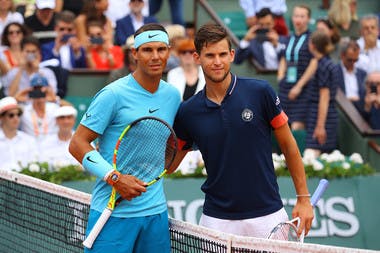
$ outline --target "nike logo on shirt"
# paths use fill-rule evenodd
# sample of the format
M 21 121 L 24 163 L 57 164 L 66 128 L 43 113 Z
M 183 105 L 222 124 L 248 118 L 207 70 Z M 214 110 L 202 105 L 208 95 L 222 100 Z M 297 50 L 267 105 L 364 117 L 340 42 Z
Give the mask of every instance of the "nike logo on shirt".
M 160 109 L 158 108 L 156 109 L 149 109 L 149 113 L 154 113 L 156 111 Z

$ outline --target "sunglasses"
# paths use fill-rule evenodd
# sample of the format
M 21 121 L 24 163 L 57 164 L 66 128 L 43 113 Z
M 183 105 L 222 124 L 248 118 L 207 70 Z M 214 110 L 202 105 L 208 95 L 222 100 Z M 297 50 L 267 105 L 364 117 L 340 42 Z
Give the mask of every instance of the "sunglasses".
M 23 114 L 21 112 L 17 113 L 8 113 L 4 115 L 11 119 L 15 117 L 15 116 L 19 117 Z
M 14 30 L 12 31 L 8 31 L 7 34 L 10 35 L 17 34 L 17 35 L 22 33 L 21 30 Z
M 182 50 L 178 52 L 183 55 L 187 54 L 191 54 L 191 55 L 196 51 L 192 50 Z

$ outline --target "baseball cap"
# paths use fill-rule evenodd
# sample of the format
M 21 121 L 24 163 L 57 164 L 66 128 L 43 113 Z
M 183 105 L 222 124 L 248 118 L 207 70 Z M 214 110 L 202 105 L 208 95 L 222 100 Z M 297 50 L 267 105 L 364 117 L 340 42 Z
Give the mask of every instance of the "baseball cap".
M 15 98 L 13 97 L 7 96 L 9 97 L 5 97 L 0 100 L 0 114 L 2 114 L 7 111 L 10 110 L 15 109 L 19 109 L 22 113 L 22 109 L 18 104 Z
M 34 74 L 31 79 L 30 82 L 30 86 L 33 87 L 44 86 L 48 86 L 48 81 L 45 77 L 40 74 Z
M 38 9 L 54 9 L 56 5 L 55 0 L 36 0 L 36 2 L 35 2 Z
M 72 116 L 76 117 L 77 115 L 77 110 L 72 106 L 61 106 L 55 111 L 54 115 L 56 118 L 64 116 Z

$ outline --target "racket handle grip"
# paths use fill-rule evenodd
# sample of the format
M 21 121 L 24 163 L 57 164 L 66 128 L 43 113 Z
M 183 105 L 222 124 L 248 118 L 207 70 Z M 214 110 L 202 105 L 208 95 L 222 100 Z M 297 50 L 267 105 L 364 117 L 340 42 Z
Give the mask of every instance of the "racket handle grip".
M 317 188 L 313 194 L 311 198 L 311 202 L 312 206 L 315 206 L 327 188 L 329 184 L 329 181 L 325 179 L 321 179 Z
M 94 242 L 112 213 L 112 210 L 108 208 L 106 208 L 102 213 L 89 234 L 86 239 L 82 243 L 86 248 L 91 249 Z

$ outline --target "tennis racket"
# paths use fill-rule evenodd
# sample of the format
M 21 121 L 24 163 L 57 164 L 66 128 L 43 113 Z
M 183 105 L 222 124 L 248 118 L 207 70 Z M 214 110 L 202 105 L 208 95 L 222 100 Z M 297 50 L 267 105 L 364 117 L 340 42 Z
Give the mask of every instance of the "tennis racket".
M 274 227 L 270 234 L 268 238 L 271 239 L 283 240 L 303 242 L 304 237 L 304 233 L 303 231 L 300 237 L 297 236 L 297 231 L 300 224 L 300 219 L 301 218 L 297 217 L 293 219 L 288 221 L 279 223 L 276 227 Z M 327 188 L 329 183 L 327 179 L 321 179 L 317 188 L 313 194 L 310 201 L 312 206 L 314 207 L 317 203 Z
M 141 180 L 147 183 L 147 188 L 165 176 L 167 169 L 171 166 L 177 151 L 177 138 L 173 129 L 167 122 L 155 117 L 143 117 L 134 121 L 124 129 L 119 138 L 114 149 L 113 160 L 113 168 L 119 171 L 123 174 L 127 174 L 132 175 Z M 121 196 L 116 198 L 118 195 L 114 187 L 112 190 L 107 207 L 102 213 L 89 234 L 82 244 L 86 247 L 91 249 L 94 242 L 105 224 L 111 215 L 114 209 L 123 199 Z

